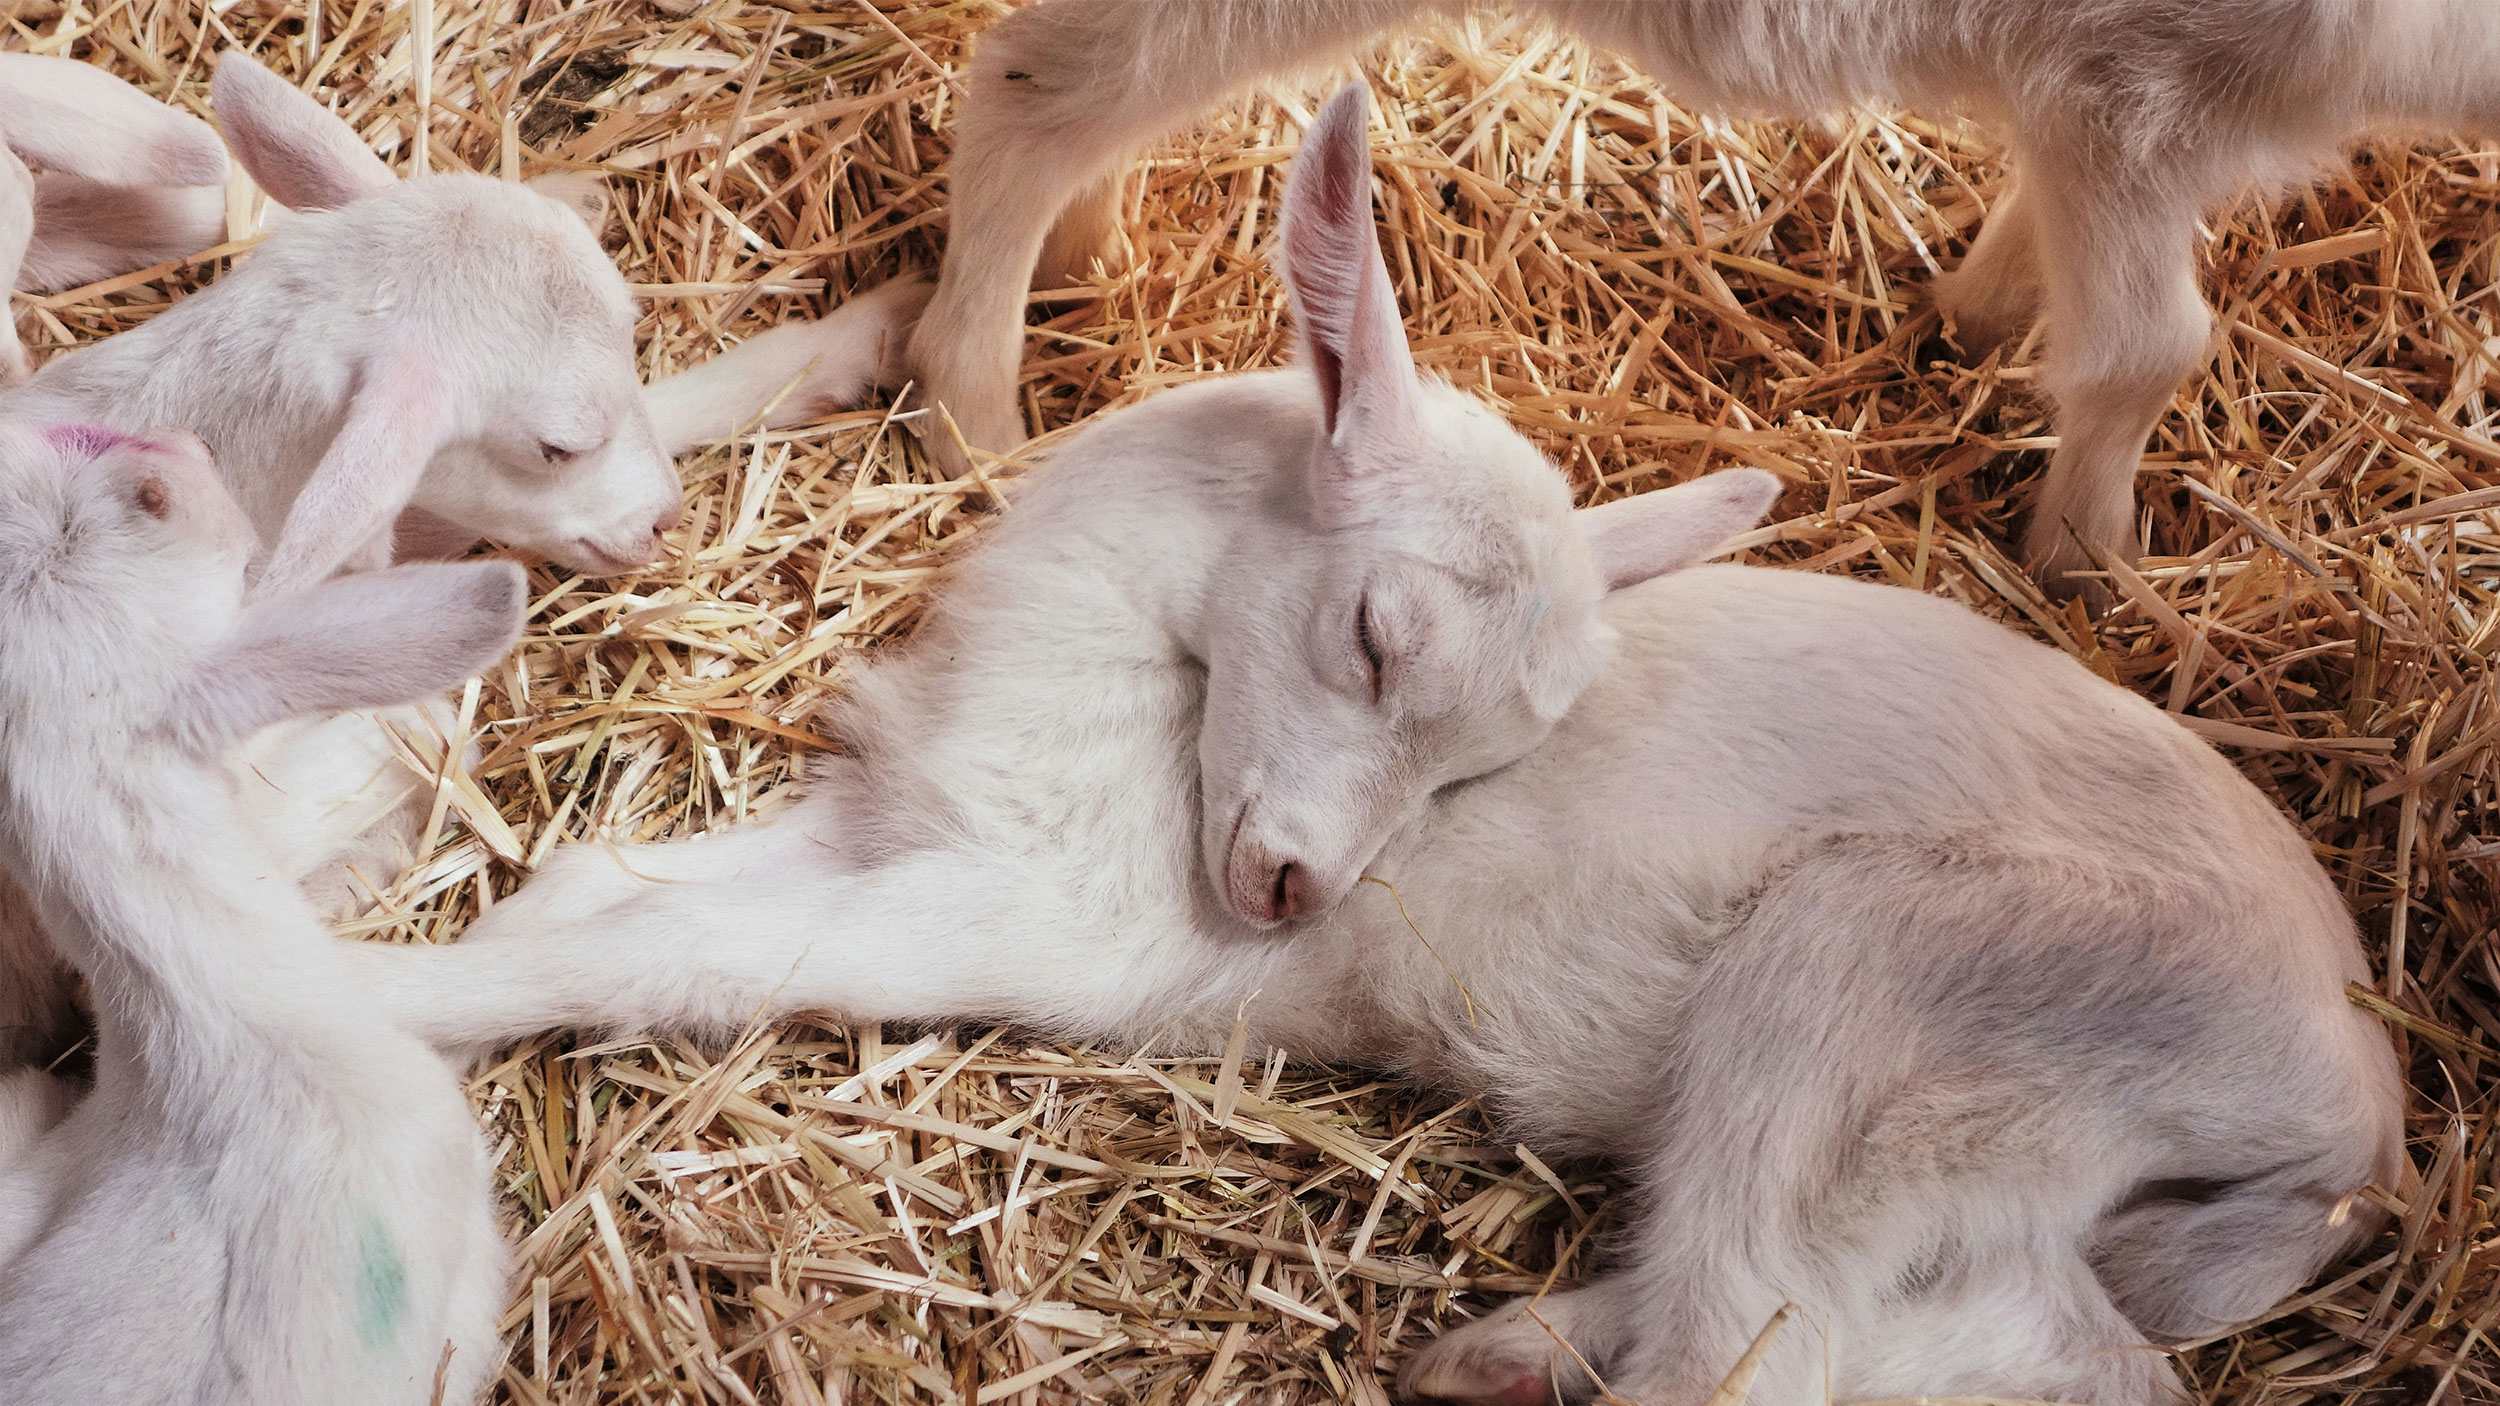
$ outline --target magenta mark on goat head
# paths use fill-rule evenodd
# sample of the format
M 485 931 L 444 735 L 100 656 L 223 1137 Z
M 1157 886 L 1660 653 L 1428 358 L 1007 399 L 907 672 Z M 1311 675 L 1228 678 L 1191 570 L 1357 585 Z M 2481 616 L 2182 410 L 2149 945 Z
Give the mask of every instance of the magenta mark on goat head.
M 72 423 L 48 427 L 43 433 L 47 441 L 62 451 L 92 459 L 130 441 L 133 437 L 103 426 L 87 423 Z

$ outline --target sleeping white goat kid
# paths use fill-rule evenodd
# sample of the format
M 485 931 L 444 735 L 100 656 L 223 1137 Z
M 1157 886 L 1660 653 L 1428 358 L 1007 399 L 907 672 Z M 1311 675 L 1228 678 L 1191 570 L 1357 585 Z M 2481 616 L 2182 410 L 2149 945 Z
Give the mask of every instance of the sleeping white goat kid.
M 481 535 L 542 552 L 584 572 L 607 573 L 645 565 L 679 515 L 682 491 L 670 455 L 770 413 L 767 424 L 792 423 L 867 392 L 926 292 L 918 284 L 892 283 L 814 323 L 783 326 L 645 392 L 633 362 L 634 305 L 624 280 L 585 225 L 581 205 L 519 184 L 455 173 L 400 184 L 342 120 L 247 57 L 230 52 L 218 62 L 211 97 L 239 161 L 276 201 L 307 213 L 272 235 L 241 266 L 142 326 L 53 360 L 29 383 L 0 397 L 0 412 L 122 431 L 177 424 L 203 437 L 271 552 L 259 588 L 277 594 L 391 560 L 395 524 L 421 511 L 437 546 L 458 550 Z M 420 783 L 371 719 L 352 715 L 278 728 L 255 740 L 241 769 L 291 831 L 279 847 L 299 878 L 328 869 L 318 896 L 331 907 L 356 893 L 348 868 L 389 873 L 427 808 Z M 0 883 L 0 1063 L 51 1055 L 74 1022 L 67 984 L 19 901 Z M 412 733 L 448 725 L 440 702 L 394 715 Z
M 452 948 L 360 948 L 397 1020 L 451 1048 L 566 1024 L 733 1030 L 757 1012 L 821 1011 L 863 1021 L 1005 1020 L 1072 1039 L 1222 1046 L 1244 1001 L 1255 1040 L 1317 1058 L 1386 1067 L 1477 1094 L 1540 1149 L 1621 1158 L 1648 1199 L 1613 1272 L 1536 1310 L 1623 1398 L 1698 1406 L 1783 1301 L 1805 1313 L 1770 1349 L 1750 1401 L 1801 1406 L 1836 1398 L 1954 1393 L 2152 1406 L 2172 1375 L 2144 1338 L 2196 1333 L 2262 1310 L 2367 1232 L 2344 1198 L 2398 1172 L 2400 1083 L 2388 1041 L 2343 993 L 2366 973 L 2346 912 L 2297 833 L 2225 762 L 2160 711 L 2049 650 L 1938 598 L 1827 577 L 1697 563 L 1769 506 L 1776 480 L 1745 469 L 1574 513 L 1560 475 L 1489 412 L 1413 371 L 1371 221 L 1360 88 L 1323 109 L 1292 172 L 1280 240 L 1303 353 L 1299 369 L 1197 384 L 1101 419 L 1066 444 L 947 580 L 910 648 L 857 667 L 830 727 L 845 748 L 778 817 L 676 845 L 568 850 Z M 1410 1362 L 1410 1394 L 1522 1403 L 1593 1388 L 1546 1328 L 1515 1309 L 1447 1334 Z
M 473 1401 L 496 1364 L 505 1267 L 483 1147 L 454 1073 L 436 1053 L 388 1024 L 260 831 L 254 808 L 221 755 L 260 726 L 286 716 L 425 698 L 492 663 L 517 636 L 525 583 L 511 562 L 420 565 L 343 578 L 245 606 L 244 569 L 256 536 L 198 440 L 176 429 L 125 437 L 0 421 L 0 859 L 92 985 L 98 1022 L 95 1090 L 37 1145 L 0 1167 L 0 1377 L 12 1406 L 166 1401 L 270 1406 Z M 42 1097 L 45 1075 L 21 1070 L 0 1088 L 0 1108 Z
M 40 291 L 69 287 L 203 250 L 224 237 L 226 155 L 209 125 L 161 102 L 95 66 L 56 56 L 0 52 L 0 286 Z M 32 368 L 12 326 L 0 328 L 0 387 L 24 380 Z
M 540 552 L 580 571 L 605 574 L 646 565 L 679 515 L 682 491 L 669 454 L 737 422 L 736 412 L 711 403 L 719 373 L 695 397 L 655 388 L 656 416 L 635 374 L 632 295 L 585 223 L 580 184 L 566 177 L 532 186 L 456 172 L 400 183 L 344 122 L 246 56 L 228 52 L 214 71 L 213 106 L 235 155 L 273 200 L 305 214 L 270 236 L 234 271 L 142 326 L 55 360 L 0 402 L 7 414 L 128 429 L 179 424 L 205 438 L 264 541 L 277 544 L 259 586 L 278 592 L 391 560 L 393 524 L 411 506 L 469 533 Z M 855 392 L 869 385 L 879 332 L 897 332 L 915 309 L 905 289 L 820 325 L 806 355 L 777 351 L 778 388 L 822 353 L 821 375 Z
M 1863 102 L 1898 102 L 1975 115 L 2007 134 L 2020 184 L 2000 199 L 1966 260 L 1936 288 L 1967 346 L 1984 350 L 2045 309 L 2051 338 L 2042 382 L 2058 402 L 2059 446 L 2034 506 L 2024 552 L 2046 585 L 2094 564 L 2082 543 L 2131 560 L 2138 550 L 2132 485 L 2146 437 L 2206 348 L 2210 319 L 2195 279 L 2200 215 L 2241 189 L 2308 178 L 2356 134 L 2389 127 L 2500 128 L 2500 12 L 2483 0 L 1517 0 L 1509 8 L 1546 17 L 1639 63 L 1681 101 L 1715 112 L 1805 115 Z M 1136 4 L 1129 0 L 1049 0 L 1014 13 L 980 39 L 949 162 L 950 236 L 941 284 L 911 346 L 919 386 L 953 413 L 971 444 L 1003 450 L 1024 437 L 1014 395 L 1025 287 L 1038 262 L 1051 282 L 1082 272 L 1116 228 L 1119 158 L 1260 81 L 1344 55 L 1374 34 L 1421 17 L 1490 7 L 1474 0 L 1230 0 L 1223 4 Z

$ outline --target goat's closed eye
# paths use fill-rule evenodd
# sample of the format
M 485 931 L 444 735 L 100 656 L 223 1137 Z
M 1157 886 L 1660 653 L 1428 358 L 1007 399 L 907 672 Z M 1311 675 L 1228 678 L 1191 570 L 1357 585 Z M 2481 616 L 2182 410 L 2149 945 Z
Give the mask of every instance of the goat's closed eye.
M 575 459 L 580 451 L 558 445 L 548 441 L 539 441 L 538 450 L 543 460 L 550 465 L 560 465 L 568 463 Z
M 1367 595 L 1359 602 L 1355 622 L 1357 643 L 1366 661 L 1373 698 L 1376 703 L 1381 694 L 1385 668 L 1385 657 L 1372 629 Z

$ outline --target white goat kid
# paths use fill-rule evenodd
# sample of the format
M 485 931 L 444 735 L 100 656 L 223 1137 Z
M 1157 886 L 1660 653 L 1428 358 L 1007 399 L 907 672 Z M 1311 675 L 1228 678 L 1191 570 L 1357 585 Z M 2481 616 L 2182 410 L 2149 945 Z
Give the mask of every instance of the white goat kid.
M 1067 443 L 947 581 L 910 648 L 858 667 L 829 725 L 846 750 L 776 819 L 617 858 L 573 848 L 449 949 L 361 949 L 399 1020 L 460 1048 L 561 1024 L 731 1030 L 759 1010 L 895 1021 L 1002 1019 L 1076 1039 L 1222 1044 L 1245 1000 L 1256 1040 L 1322 1059 L 1385 1066 L 1476 1093 L 1540 1148 L 1623 1158 L 1648 1198 L 1616 1271 L 1537 1310 L 1625 1396 L 1658 1406 L 1697 1406 L 1784 1300 L 1808 1318 L 1773 1345 L 1750 1398 L 1761 1406 L 1810 1404 L 1850 1396 L 1977 1394 L 2151 1406 L 2171 1376 L 2144 1336 L 2195 1333 L 2263 1309 L 2365 1233 L 2338 1201 L 2399 1167 L 2400 1082 L 2387 1040 L 2343 995 L 2366 971 L 2339 898 L 2292 827 L 2225 762 L 2153 706 L 1950 602 L 1837 578 L 1694 564 L 1759 516 L 1777 482 L 1744 469 L 1573 514 L 1560 475 L 1488 412 L 1414 373 L 1374 236 L 1359 87 L 1323 110 L 1291 175 L 1281 236 L 1303 367 L 1197 385 L 1104 418 Z M 1511 1311 L 1444 1336 L 1406 1369 L 1411 1393 L 1513 1403 L 1592 1389 L 1543 1326 Z M 1395 883 L 1431 951 L 1366 874 Z
M 1865 0 L 1517 0 L 1511 8 L 1544 16 L 1643 65 L 1682 101 L 1713 111 L 1803 115 L 1857 103 L 1896 101 L 1979 116 L 2009 135 L 2020 187 L 2001 200 L 1962 266 L 1936 289 L 1968 346 L 1990 346 L 2045 308 L 2052 337 L 2043 381 L 2058 403 L 2059 446 L 2035 503 L 2024 552 L 2049 586 L 2093 564 L 2085 545 L 2130 560 L 2138 550 L 2132 485 L 2147 435 L 2207 346 L 2210 319 L 2194 276 L 2200 214 L 2242 188 L 2309 177 L 2356 134 L 2392 126 L 2493 128 L 2500 117 L 2500 27 L 2487 0 Z M 1427 14 L 1463 13 L 1475 0 L 1232 0 L 1223 4 L 1137 4 L 1127 0 L 1047 0 L 1013 14 L 981 38 L 953 138 L 949 245 L 940 287 L 911 347 L 920 388 L 954 414 L 971 444 L 1002 450 L 1024 437 L 1014 395 L 1024 291 L 1038 264 L 1049 282 L 1081 273 L 1116 228 L 1117 161 L 1257 82 L 1346 54 L 1372 35 Z
M 0 404 L 10 414 L 130 430 L 153 424 L 182 424 L 208 441 L 264 541 L 279 544 L 260 580 L 277 592 L 390 561 L 394 521 L 411 505 L 467 532 L 537 551 L 582 571 L 608 573 L 644 565 L 679 515 L 682 489 L 645 405 L 632 354 L 633 299 L 573 201 L 514 183 L 455 172 L 401 184 L 340 119 L 245 56 L 226 54 L 211 85 L 216 112 L 238 159 L 275 201 L 306 214 L 271 235 L 240 268 L 141 327 L 55 360 Z M 826 368 L 858 384 L 857 368 Z
M 0 412 L 121 431 L 178 424 L 206 439 L 264 542 L 276 544 L 259 585 L 274 594 L 391 560 L 395 526 L 422 514 L 433 553 L 456 552 L 485 534 L 600 574 L 646 564 L 679 514 L 682 491 L 670 454 L 751 423 L 792 424 L 865 394 L 888 366 L 926 291 L 915 283 L 890 283 L 819 322 L 779 328 L 645 392 L 635 374 L 630 291 L 585 225 L 581 185 L 566 177 L 543 189 L 463 174 L 399 183 L 345 123 L 247 57 L 229 53 L 217 65 L 211 96 L 238 159 L 277 202 L 309 213 L 270 236 L 244 264 L 143 326 L 51 361 L 32 381 L 0 398 Z M 357 893 L 349 868 L 388 872 L 426 809 L 419 783 L 372 720 L 354 716 L 293 724 L 255 739 L 241 771 L 291 837 L 279 850 L 330 906 Z M 76 1023 L 68 981 L 0 882 L 0 1063 L 50 1056 Z M 437 703 L 393 714 L 410 731 L 446 728 L 450 710 Z
M 244 569 L 256 537 L 197 440 L 175 429 L 116 439 L 0 423 L 0 856 L 94 988 L 99 1023 L 94 1093 L 0 1177 L 0 1370 L 13 1404 L 184 1401 L 264 1406 L 473 1400 L 496 1365 L 505 1263 L 482 1144 L 452 1069 L 380 1015 L 325 926 L 285 874 L 220 753 L 275 718 L 433 696 L 498 657 L 518 633 L 523 576 L 510 562 L 425 565 L 342 579 L 245 608 Z M 12 1077 L 6 1102 L 41 1101 L 40 1074 Z
M 55 56 L 0 52 L 0 284 L 39 292 L 72 286 L 204 250 L 224 236 L 225 151 L 209 126 L 91 65 Z M 0 387 L 17 383 L 32 371 L 12 326 L 0 331 Z

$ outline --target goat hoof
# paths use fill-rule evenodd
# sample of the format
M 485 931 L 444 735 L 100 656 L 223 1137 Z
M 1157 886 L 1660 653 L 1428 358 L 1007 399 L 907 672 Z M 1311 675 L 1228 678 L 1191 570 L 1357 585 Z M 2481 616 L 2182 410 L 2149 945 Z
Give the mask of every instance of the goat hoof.
M 1398 1395 L 1409 1401 L 1467 1403 L 1471 1406 L 1548 1406 L 1585 1400 L 1589 1383 L 1552 1332 L 1514 1306 L 1475 1323 L 1456 1329 L 1420 1350 L 1401 1370 Z
M 2115 600 L 2110 584 L 2097 577 L 2070 574 L 2100 571 L 2100 564 L 2070 532 L 2061 531 L 2045 542 L 2035 530 L 2024 551 L 2024 564 L 2042 591 L 2051 601 L 2081 600 L 2093 616 L 2103 615 Z M 2137 554 L 2132 547 L 2107 552 L 2110 557 L 2131 559 Z

